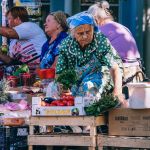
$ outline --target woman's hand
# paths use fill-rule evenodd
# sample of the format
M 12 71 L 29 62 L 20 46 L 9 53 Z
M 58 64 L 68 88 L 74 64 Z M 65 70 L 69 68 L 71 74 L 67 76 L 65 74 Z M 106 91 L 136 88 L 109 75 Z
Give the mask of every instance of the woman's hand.
M 114 96 L 118 97 L 120 104 L 121 102 L 121 107 L 124 108 L 128 108 L 129 106 L 129 104 L 127 100 L 125 99 L 123 94 L 115 90 L 114 89 L 113 94 Z

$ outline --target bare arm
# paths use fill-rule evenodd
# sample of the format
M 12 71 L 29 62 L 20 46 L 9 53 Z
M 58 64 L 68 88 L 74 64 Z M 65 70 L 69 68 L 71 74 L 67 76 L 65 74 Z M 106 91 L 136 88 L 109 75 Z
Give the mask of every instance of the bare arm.
M 9 55 L 3 54 L 0 50 L 0 62 L 1 60 L 4 64 L 9 65 L 20 65 L 23 63 L 19 61 L 10 57 Z
M 11 57 L 7 55 L 2 53 L 1 51 L 0 54 L 0 61 L 4 62 L 6 64 L 10 64 L 12 60 L 12 58 Z
M 114 63 L 113 67 L 110 69 L 110 72 L 112 76 L 114 84 L 114 95 L 122 94 L 122 76 L 121 72 L 117 63 Z
M 19 39 L 19 37 L 17 33 L 13 28 L 5 27 L 0 27 L 0 35 L 1 35 L 8 38 L 15 39 Z
M 51 68 L 56 68 L 56 65 L 58 60 L 58 56 L 56 56 L 55 59 L 54 63 L 52 64 Z
M 121 72 L 117 63 L 114 63 L 113 67 L 110 69 L 110 72 L 112 76 L 114 84 L 114 91 L 113 92 L 114 96 L 117 96 L 118 97 L 120 102 L 122 105 L 122 107 L 128 107 L 128 103 L 124 98 L 122 94 L 122 76 Z

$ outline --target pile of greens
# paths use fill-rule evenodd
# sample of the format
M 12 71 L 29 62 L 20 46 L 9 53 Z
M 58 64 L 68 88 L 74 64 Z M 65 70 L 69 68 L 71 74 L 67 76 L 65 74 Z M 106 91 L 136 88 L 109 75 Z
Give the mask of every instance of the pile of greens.
M 71 89 L 72 85 L 76 84 L 77 80 L 78 80 L 77 75 L 75 71 L 76 70 L 67 70 L 58 75 L 58 79 L 57 77 L 56 81 L 63 85 L 63 89 L 66 90 Z
M 91 105 L 87 107 L 85 107 L 85 111 L 87 115 L 96 116 L 100 115 L 100 114 L 105 112 L 112 108 L 116 107 L 119 103 L 119 102 L 118 98 L 113 96 L 113 94 L 107 94 L 102 95 L 101 99 L 100 99 L 97 101 L 96 101 Z
M 15 76 L 19 76 L 21 74 L 19 73 L 24 73 L 29 72 L 29 68 L 28 65 L 24 64 L 20 66 L 19 67 L 13 74 Z

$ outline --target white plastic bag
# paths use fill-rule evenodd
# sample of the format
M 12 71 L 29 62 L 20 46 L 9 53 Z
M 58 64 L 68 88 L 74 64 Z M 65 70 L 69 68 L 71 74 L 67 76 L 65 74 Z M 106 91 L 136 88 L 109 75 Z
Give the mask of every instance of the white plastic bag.
M 49 83 L 46 90 L 46 97 L 51 97 L 52 98 L 59 99 L 60 98 L 59 94 L 60 96 L 60 90 L 59 85 L 55 82 L 53 81 Z

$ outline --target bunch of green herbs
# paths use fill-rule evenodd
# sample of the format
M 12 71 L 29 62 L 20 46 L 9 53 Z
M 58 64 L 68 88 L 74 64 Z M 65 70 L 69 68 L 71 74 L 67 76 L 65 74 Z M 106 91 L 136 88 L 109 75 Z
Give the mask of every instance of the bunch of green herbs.
M 55 80 L 58 82 L 63 85 L 63 89 L 66 90 L 71 89 L 72 85 L 75 85 L 77 82 L 78 78 L 76 73 L 75 70 L 66 70 L 57 76 L 59 77 Z
M 102 95 L 101 99 L 98 100 L 94 102 L 94 103 L 87 107 L 85 107 L 85 111 L 87 115 L 93 116 L 97 116 L 107 111 L 112 108 L 116 107 L 119 103 L 119 102 L 118 98 L 113 96 L 113 94 L 107 94 Z

